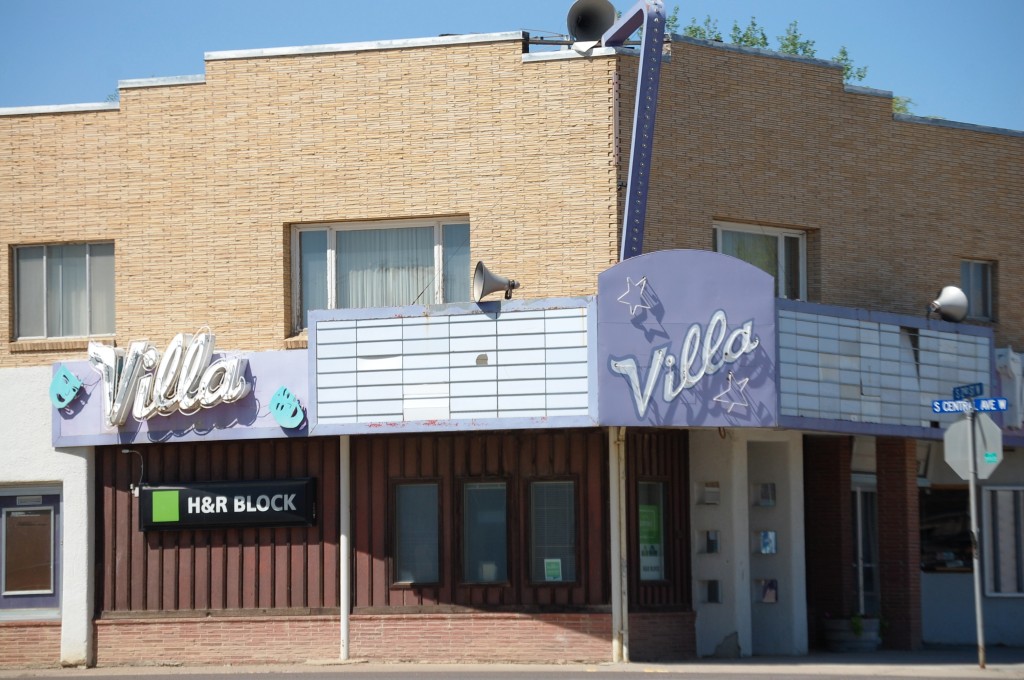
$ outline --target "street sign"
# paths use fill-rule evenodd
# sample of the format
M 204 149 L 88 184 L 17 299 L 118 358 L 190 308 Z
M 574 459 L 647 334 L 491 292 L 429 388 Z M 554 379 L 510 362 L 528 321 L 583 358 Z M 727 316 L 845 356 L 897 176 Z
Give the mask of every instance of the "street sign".
M 960 400 L 969 399 L 982 396 L 984 389 L 984 385 L 981 383 L 976 383 L 954 387 L 952 391 L 952 396 L 954 400 Z
M 972 410 L 972 406 L 970 402 L 966 400 L 936 400 L 932 402 L 932 409 L 934 413 L 968 413 Z
M 987 479 L 1002 460 L 1002 431 L 986 413 L 977 413 L 974 417 L 977 422 L 974 435 L 974 446 L 977 476 L 981 480 Z M 970 465 L 969 460 L 971 444 L 970 439 L 971 433 L 970 418 L 965 418 L 950 425 L 944 436 L 944 456 L 947 463 L 961 479 L 970 481 Z
M 974 407 L 977 411 L 984 412 L 999 412 L 1006 411 L 1008 406 L 1008 400 L 1004 398 L 980 398 L 974 400 Z

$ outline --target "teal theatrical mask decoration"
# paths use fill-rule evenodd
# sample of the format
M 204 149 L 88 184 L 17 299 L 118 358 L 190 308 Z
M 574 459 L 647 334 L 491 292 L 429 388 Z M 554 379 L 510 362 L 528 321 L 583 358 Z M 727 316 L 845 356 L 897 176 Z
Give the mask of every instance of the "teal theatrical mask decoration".
M 278 424 L 283 428 L 292 429 L 299 427 L 305 419 L 305 413 L 299 402 L 298 398 L 282 385 L 273 395 L 270 402 L 270 410 Z
M 82 386 L 82 382 L 64 366 L 61 366 L 54 376 L 51 382 L 49 392 L 50 400 L 54 407 L 59 409 L 65 407 L 75 398 Z

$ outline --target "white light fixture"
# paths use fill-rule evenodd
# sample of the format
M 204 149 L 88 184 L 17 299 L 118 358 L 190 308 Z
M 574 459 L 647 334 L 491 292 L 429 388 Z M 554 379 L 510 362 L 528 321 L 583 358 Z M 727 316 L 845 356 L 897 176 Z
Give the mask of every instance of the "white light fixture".
M 939 314 L 943 320 L 951 322 L 961 322 L 966 318 L 968 311 L 968 300 L 966 294 L 960 289 L 954 286 L 946 286 L 939 293 L 937 297 L 929 306 L 927 316 L 934 312 Z

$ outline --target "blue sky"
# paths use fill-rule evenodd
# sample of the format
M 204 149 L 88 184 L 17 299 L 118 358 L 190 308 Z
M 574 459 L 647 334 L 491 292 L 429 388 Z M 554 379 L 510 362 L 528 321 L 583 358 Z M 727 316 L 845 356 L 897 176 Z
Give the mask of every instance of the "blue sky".
M 117 90 L 117 80 L 203 74 L 203 52 L 434 36 L 447 33 L 478 33 L 526 29 L 539 36 L 563 33 L 571 0 L 394 0 L 390 2 L 339 0 L 0 0 L 0 107 L 100 102 Z M 753 15 L 764 28 L 773 46 L 790 21 L 797 20 L 804 36 L 815 40 L 819 58 L 832 58 L 844 44 L 857 65 L 869 67 L 868 78 L 859 84 L 912 98 L 914 114 L 938 116 L 957 121 L 1024 131 L 1024 59 L 1020 52 L 1020 30 L 1024 23 L 1024 0 L 692 0 L 678 3 L 668 0 L 667 9 L 679 5 L 682 24 L 712 15 L 727 38 L 734 20 L 745 26 Z M 614 0 L 620 11 L 633 3 Z

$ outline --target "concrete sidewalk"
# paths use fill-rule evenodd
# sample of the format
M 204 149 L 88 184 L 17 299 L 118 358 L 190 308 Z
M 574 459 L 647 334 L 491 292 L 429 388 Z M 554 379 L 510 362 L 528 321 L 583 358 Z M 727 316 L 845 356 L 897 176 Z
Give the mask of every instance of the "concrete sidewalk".
M 751 657 L 739 659 L 702 659 L 694 661 L 670 663 L 590 664 L 477 664 L 367 663 L 357 659 L 345 662 L 327 659 L 291 664 L 256 664 L 249 666 L 182 666 L 148 665 L 75 669 L 40 668 L 30 669 L 0 669 L 0 678 L 160 675 L 219 675 L 340 673 L 381 674 L 426 673 L 456 677 L 477 674 L 505 674 L 516 675 L 576 673 L 618 674 L 649 673 L 697 677 L 719 676 L 790 678 L 853 678 L 866 677 L 943 679 L 964 678 L 1011 678 L 1024 680 L 1024 648 L 995 647 L 986 650 L 986 669 L 979 668 L 976 648 L 937 648 L 913 652 L 893 651 L 842 654 L 818 652 L 799 657 Z

